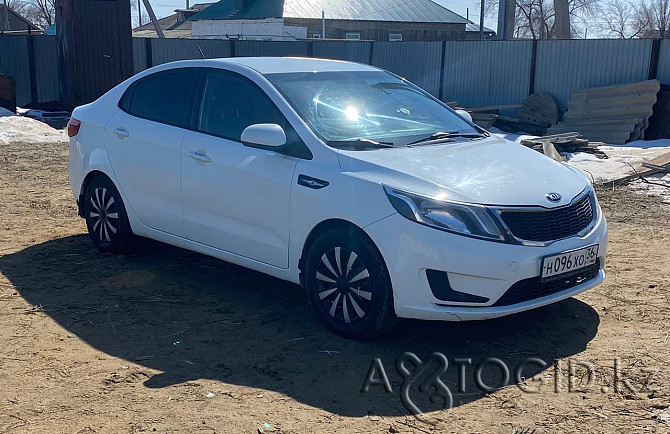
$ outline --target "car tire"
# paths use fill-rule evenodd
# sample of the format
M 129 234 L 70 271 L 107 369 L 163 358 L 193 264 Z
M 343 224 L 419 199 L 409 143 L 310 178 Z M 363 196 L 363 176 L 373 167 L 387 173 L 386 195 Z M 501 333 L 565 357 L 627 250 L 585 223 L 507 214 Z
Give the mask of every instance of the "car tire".
M 118 254 L 130 252 L 135 237 L 132 232 L 125 207 L 120 194 L 112 181 L 104 175 L 99 175 L 92 179 L 87 185 L 84 195 L 84 216 L 89 234 L 95 246 L 103 253 L 113 253 Z
M 393 291 L 388 271 L 380 252 L 367 236 L 354 228 L 333 228 L 318 235 L 306 253 L 303 281 L 311 305 L 324 325 L 333 332 L 346 338 L 362 340 L 373 338 L 386 332 L 395 324 L 396 320 L 393 303 Z

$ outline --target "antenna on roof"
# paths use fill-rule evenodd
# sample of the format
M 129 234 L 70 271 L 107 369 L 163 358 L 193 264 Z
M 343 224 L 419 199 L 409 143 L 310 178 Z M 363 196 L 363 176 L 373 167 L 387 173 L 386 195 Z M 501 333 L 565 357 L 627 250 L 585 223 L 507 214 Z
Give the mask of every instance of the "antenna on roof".
M 202 57 L 202 58 L 206 60 L 207 58 L 204 54 L 204 53 L 199 44 L 198 43 L 198 48 L 200 53 Z

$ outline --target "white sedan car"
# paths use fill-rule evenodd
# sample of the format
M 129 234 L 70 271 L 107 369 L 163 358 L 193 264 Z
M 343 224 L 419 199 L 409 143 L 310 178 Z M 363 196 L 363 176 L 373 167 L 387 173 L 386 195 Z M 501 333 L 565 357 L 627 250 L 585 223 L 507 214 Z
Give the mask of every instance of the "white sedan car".
M 397 317 L 452 321 L 489 319 L 528 310 L 566 299 L 603 282 L 607 240 L 607 225 L 590 181 L 581 172 L 527 148 L 493 136 L 413 84 L 384 70 L 348 62 L 298 58 L 238 58 L 173 62 L 149 69 L 119 85 L 94 102 L 76 109 L 69 124 L 71 186 L 93 242 L 103 252 L 119 253 L 127 250 L 134 236 L 145 237 L 206 254 L 302 285 L 321 321 L 332 331 L 351 338 L 368 338 L 389 329 Z

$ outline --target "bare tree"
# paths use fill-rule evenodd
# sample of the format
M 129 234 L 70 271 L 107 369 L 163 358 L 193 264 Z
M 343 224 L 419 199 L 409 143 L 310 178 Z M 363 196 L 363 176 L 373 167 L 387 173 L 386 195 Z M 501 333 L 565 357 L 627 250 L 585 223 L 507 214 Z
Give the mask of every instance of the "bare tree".
M 645 17 L 639 16 L 639 10 L 629 2 L 620 0 L 612 0 L 603 6 L 602 11 L 602 17 L 604 21 L 603 33 L 607 36 L 612 36 L 622 39 L 629 39 L 641 36 L 649 24 Z
M 670 0 L 644 0 L 637 6 L 627 3 L 626 0 L 610 0 L 602 9 L 602 16 L 604 23 L 602 31 L 603 35 L 619 38 L 670 38 Z
M 150 19 L 148 14 L 146 10 L 142 4 L 141 8 L 141 20 L 139 15 L 140 7 L 137 3 L 142 3 L 142 0 L 130 0 L 131 8 L 131 24 L 133 28 L 139 27 L 140 25 L 144 25 L 150 23 Z
M 670 38 L 670 0 L 651 0 L 647 1 L 643 0 L 637 10 L 635 15 L 634 26 L 640 29 L 639 36 L 649 38 Z
M 25 15 L 26 6 L 27 6 L 25 1 L 23 0 L 8 0 L 7 4 L 9 8 L 22 15 Z
M 38 27 L 43 28 L 47 28 L 55 22 L 55 0 L 8 0 L 8 6 Z
M 52 25 L 55 21 L 55 0 L 28 0 L 34 15 L 35 24 L 39 27 L 46 28 Z
M 516 0 L 516 6 L 515 27 L 514 34 L 516 38 L 545 39 L 552 39 L 557 38 L 554 0 Z M 570 25 L 570 37 L 579 37 L 581 34 L 580 23 L 585 22 L 587 17 L 594 13 L 598 8 L 599 4 L 599 0 L 568 0 L 568 13 Z M 497 12 L 498 4 L 498 0 L 487 0 L 487 6 L 486 13 L 490 15 Z

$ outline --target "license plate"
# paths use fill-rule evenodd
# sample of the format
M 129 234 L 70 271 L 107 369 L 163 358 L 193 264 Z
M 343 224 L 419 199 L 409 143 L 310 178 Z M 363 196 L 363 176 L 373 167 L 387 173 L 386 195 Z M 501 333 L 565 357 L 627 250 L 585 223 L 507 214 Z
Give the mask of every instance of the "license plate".
M 598 251 L 599 245 L 594 245 L 550 256 L 543 258 L 542 263 L 542 269 L 541 278 L 545 279 L 574 271 L 594 264 L 598 259 Z

